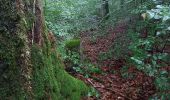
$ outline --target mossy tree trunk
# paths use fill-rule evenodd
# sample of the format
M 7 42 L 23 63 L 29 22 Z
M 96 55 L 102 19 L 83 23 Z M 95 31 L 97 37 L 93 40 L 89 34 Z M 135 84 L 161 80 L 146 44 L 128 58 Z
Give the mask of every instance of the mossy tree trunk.
M 82 94 L 87 91 L 87 87 L 81 81 L 77 80 L 69 75 L 64 71 L 62 61 L 58 58 L 57 53 L 54 49 L 53 45 L 48 37 L 47 30 L 44 23 L 43 11 L 41 3 L 41 0 L 0 0 L 0 99 L 7 100 L 5 99 L 18 100 L 43 100 L 41 99 L 50 100 L 79 100 Z

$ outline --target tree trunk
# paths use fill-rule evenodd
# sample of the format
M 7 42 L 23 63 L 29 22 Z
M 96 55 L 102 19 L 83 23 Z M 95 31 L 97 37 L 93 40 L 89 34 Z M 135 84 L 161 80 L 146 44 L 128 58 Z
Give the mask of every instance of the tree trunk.
M 75 79 L 66 73 L 64 70 L 62 62 L 57 53 L 53 48 L 53 43 L 50 42 L 45 24 L 44 23 L 43 11 L 41 3 L 41 0 L 1 0 L 0 3 L 0 45 L 0 99 L 7 100 L 5 99 L 16 100 L 62 100 L 66 99 L 73 100 L 79 100 L 82 93 L 86 93 L 87 89 L 84 83 L 80 81 Z
M 107 19 L 109 18 L 109 5 L 108 0 L 102 0 L 102 8 L 101 12 L 102 14 L 102 18 Z
M 120 6 L 122 10 L 124 7 L 124 0 L 121 0 L 120 2 Z

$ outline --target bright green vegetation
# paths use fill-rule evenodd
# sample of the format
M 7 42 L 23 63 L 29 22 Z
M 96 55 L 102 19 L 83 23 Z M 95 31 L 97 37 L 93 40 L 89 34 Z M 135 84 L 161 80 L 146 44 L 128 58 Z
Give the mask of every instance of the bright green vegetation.
M 80 45 L 80 39 L 71 39 L 73 40 L 69 40 L 65 42 L 65 48 L 69 50 L 71 50 L 75 48 L 78 48 Z
M 0 3 L 0 10 L 1 8 L 0 17 L 0 99 L 5 100 L 45 100 L 49 99 L 56 100 L 80 100 L 81 97 L 87 95 L 88 88 L 83 82 L 71 76 L 65 72 L 63 64 L 61 58 L 58 57 L 57 51 L 52 51 L 51 48 L 50 43 L 47 37 L 47 30 L 43 24 L 43 28 L 42 37 L 44 41 L 40 47 L 37 43 L 31 44 L 28 43 L 29 39 L 27 35 L 28 35 L 29 31 L 32 27 L 33 18 L 32 20 L 30 12 L 25 11 L 26 14 L 21 14 L 14 8 L 15 2 L 14 0 L 9 1 L 1 0 Z M 28 0 L 23 2 L 26 5 L 32 2 Z M 30 71 L 32 73 L 26 73 Z M 29 81 L 30 83 L 32 85 L 29 85 Z
M 74 78 L 64 71 L 64 69 L 61 59 L 56 57 L 57 53 L 55 52 L 52 53 L 48 56 L 45 52 L 45 50 L 39 50 L 38 48 L 34 47 L 32 50 L 32 61 L 34 66 L 33 71 L 33 86 L 35 97 L 36 100 L 44 99 L 44 96 L 46 99 L 50 97 L 54 99 L 52 100 L 79 100 L 81 96 L 87 94 L 88 89 L 84 83 Z

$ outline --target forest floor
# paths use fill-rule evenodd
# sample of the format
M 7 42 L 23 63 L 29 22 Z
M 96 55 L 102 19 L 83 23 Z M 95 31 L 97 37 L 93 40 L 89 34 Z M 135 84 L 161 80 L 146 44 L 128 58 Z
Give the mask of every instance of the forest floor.
M 98 91 L 100 95 L 99 98 L 95 97 L 96 96 L 91 97 L 87 97 L 82 100 L 148 100 L 149 97 L 154 94 L 156 90 L 154 86 L 153 79 L 153 78 L 146 75 L 142 72 L 138 70 L 133 66 L 129 67 L 126 71 L 127 77 L 123 77 L 122 74 L 121 69 L 125 64 L 126 66 L 126 61 L 122 59 L 117 60 L 110 58 L 99 62 L 99 57 L 98 57 L 101 52 L 105 52 L 109 51 L 109 49 L 114 42 L 116 34 L 122 33 L 126 31 L 128 26 L 126 24 L 122 23 L 113 28 L 109 29 L 107 34 L 104 36 L 100 36 L 95 39 L 95 41 L 92 41 L 91 38 L 90 31 L 82 33 L 81 38 L 82 46 L 84 51 L 84 55 L 93 63 L 99 65 L 99 67 L 102 71 L 102 73 L 90 73 L 90 78 L 86 78 L 82 75 L 78 73 L 74 75 L 76 76 L 76 77 L 82 80 L 89 85 L 93 87 Z M 96 30 L 91 30 L 94 31 Z

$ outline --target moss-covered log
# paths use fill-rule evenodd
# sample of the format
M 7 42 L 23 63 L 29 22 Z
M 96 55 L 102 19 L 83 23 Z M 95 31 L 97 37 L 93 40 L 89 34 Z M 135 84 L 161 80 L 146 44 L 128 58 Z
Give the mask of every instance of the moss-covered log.
M 48 37 L 47 30 L 45 26 L 42 11 L 43 13 L 40 0 L 0 0 L 0 99 L 6 100 L 10 99 L 11 100 L 79 100 L 82 95 L 87 92 L 87 88 L 84 83 L 74 78 L 68 74 L 64 71 L 62 62 L 58 56 L 56 51 L 52 49 L 50 41 Z

